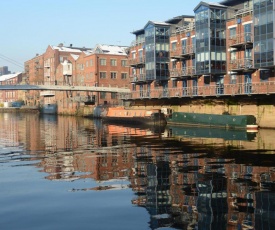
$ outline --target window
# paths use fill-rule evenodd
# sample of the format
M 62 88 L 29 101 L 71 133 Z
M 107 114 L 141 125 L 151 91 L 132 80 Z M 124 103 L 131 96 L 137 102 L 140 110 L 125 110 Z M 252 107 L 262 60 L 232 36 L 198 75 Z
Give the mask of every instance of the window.
M 262 81 L 268 81 L 268 80 L 270 76 L 270 71 L 268 70 L 261 70 L 260 73 L 260 81 L 264 82 Z
M 177 81 L 176 80 L 172 80 L 172 88 L 176 88 L 177 86 Z
M 100 59 L 100 65 L 102 66 L 106 66 L 106 59 Z
M 116 99 L 117 97 L 117 93 L 112 92 L 111 95 L 111 99 Z
M 127 79 L 127 73 L 121 73 L 121 79 Z
M 111 72 L 111 79 L 116 79 L 117 77 L 117 73 L 115 72 Z
M 172 42 L 171 47 L 173 51 L 175 51 L 177 47 L 177 42 Z
M 177 61 L 172 61 L 172 69 L 176 69 L 177 65 Z
M 100 97 L 101 99 L 105 99 L 106 97 L 106 92 L 100 92 Z
M 236 60 L 236 51 L 232 51 L 230 52 L 231 60 Z
M 232 39 L 236 38 L 236 27 L 232 27 L 234 28 L 230 28 L 229 32 L 230 30 L 230 38 L 234 38 Z
M 210 76 L 208 75 L 206 76 L 204 76 L 204 85 L 210 85 Z
M 237 75 L 231 75 L 230 78 L 230 84 L 236 84 L 237 82 Z
M 100 77 L 101 79 L 106 78 L 106 72 L 100 72 Z
M 93 60 L 90 60 L 90 66 L 93 66 Z
M 110 62 L 111 66 L 117 66 L 117 60 L 115 59 L 111 59 Z
M 89 65 L 89 61 L 86 61 L 86 67 L 90 66 Z
M 121 66 L 125 67 L 126 65 L 127 67 L 127 60 L 121 60 Z
M 136 91 L 136 85 L 134 84 L 132 84 L 132 91 Z

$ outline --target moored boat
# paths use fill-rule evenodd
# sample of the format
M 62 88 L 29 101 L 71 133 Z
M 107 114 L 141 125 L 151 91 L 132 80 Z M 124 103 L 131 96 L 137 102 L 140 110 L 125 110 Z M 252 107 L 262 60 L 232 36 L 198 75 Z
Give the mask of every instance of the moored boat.
M 201 126 L 212 127 L 210 126 L 216 127 L 234 129 L 244 129 L 253 131 L 258 129 L 258 126 L 256 122 L 256 117 L 252 115 L 227 115 L 207 114 L 193 113 L 177 112 L 173 112 L 167 118 L 167 123 L 169 124 L 180 125 Z
M 134 109 L 122 107 L 100 107 L 102 108 L 97 108 L 95 113 L 94 113 L 96 117 L 99 117 L 106 121 L 124 124 L 127 123 L 127 124 L 144 125 L 148 125 L 161 126 L 166 125 L 166 119 L 164 113 L 162 113 L 160 109 Z

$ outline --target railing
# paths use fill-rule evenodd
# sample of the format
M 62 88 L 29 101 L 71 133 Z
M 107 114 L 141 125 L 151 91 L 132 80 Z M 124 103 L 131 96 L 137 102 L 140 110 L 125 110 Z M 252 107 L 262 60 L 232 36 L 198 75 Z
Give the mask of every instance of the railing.
M 241 15 L 253 12 L 253 8 L 251 7 L 246 7 L 244 8 L 239 10 L 235 13 L 235 17 Z
M 186 67 L 182 68 L 181 72 L 181 76 L 192 76 L 196 74 L 196 70 L 195 66 L 189 66 L 191 67 Z
M 249 32 L 249 33 L 236 34 L 235 36 L 231 36 L 229 39 L 229 46 L 234 46 L 238 45 L 247 44 L 247 43 L 252 44 L 253 42 L 253 37 L 252 33 Z
M 188 45 L 184 47 L 177 47 L 176 49 L 172 49 L 170 52 L 170 56 L 173 57 L 178 57 L 182 56 L 191 55 L 195 53 L 195 46 L 193 45 Z
M 130 59 L 128 59 L 128 63 L 129 65 L 133 65 L 144 64 L 145 62 L 145 56 L 143 56 L 139 57 Z
M 136 75 L 131 75 L 130 77 L 130 81 L 133 82 L 142 82 L 146 81 L 146 77 L 145 74 L 134 74 Z
M 170 72 L 170 78 L 179 78 L 188 76 L 192 76 L 196 74 L 196 71 L 195 66 L 191 66 L 189 67 L 185 67 L 181 69 L 171 69 Z
M 195 30 L 195 23 L 192 23 L 191 21 L 191 23 L 185 26 L 177 28 L 177 29 L 172 32 L 172 34 L 174 34 L 188 32 Z
M 229 69 L 232 70 L 238 70 L 253 69 L 254 67 L 253 61 L 252 59 L 244 58 L 246 59 L 241 59 L 231 60 L 229 65 Z
M 142 44 L 146 43 L 145 42 L 145 37 L 144 39 L 138 40 L 136 40 L 132 41 L 130 46 L 132 47 Z
M 196 53 L 195 52 L 194 45 L 187 45 L 187 46 L 182 48 L 182 55 L 188 55 Z
M 135 91 L 128 94 L 120 95 L 120 99 L 138 99 L 171 98 L 179 98 L 190 97 L 188 98 L 197 97 L 208 97 L 213 96 L 217 97 L 224 96 L 247 95 L 261 95 L 265 94 L 267 95 L 271 94 L 275 94 L 275 81 L 271 82 L 248 83 L 238 84 L 218 84 L 214 86 L 185 87 L 181 88 L 154 89 L 149 91 L 145 90 L 141 91 Z
M 182 53 L 182 48 L 180 47 L 176 47 L 178 48 L 172 49 L 170 51 L 170 57 L 180 57 Z

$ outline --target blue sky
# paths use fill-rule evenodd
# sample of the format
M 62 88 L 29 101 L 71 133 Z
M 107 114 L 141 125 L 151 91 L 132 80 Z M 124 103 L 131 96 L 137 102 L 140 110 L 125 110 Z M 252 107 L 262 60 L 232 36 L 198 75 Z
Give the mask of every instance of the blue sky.
M 44 53 L 48 45 L 56 45 L 62 43 L 68 46 L 71 44 L 78 47 L 88 47 L 92 48 L 97 44 L 129 45 L 136 37 L 130 32 L 143 28 L 149 20 L 156 21 L 163 21 L 181 15 L 194 15 L 193 10 L 200 2 L 200 0 L 139 0 L 137 1 L 125 0 L 28 0 L 1 0 L 1 6 L 0 23 L 1 27 L 0 32 L 0 66 L 8 66 L 11 72 L 23 71 L 24 62 L 34 57 L 37 53 L 40 54 Z M 217 0 L 212 0 L 209 2 L 220 2 Z

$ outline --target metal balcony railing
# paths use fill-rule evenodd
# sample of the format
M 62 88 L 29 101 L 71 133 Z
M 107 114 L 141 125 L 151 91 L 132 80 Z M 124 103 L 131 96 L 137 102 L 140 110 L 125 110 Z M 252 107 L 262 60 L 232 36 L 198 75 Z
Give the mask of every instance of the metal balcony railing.
M 195 46 L 193 45 L 187 45 L 187 46 L 182 48 L 182 55 L 191 55 L 195 53 Z
M 142 82 L 146 81 L 146 77 L 145 74 L 137 74 L 133 75 L 130 75 L 130 81 L 133 83 Z
M 247 33 L 237 34 L 236 35 L 229 37 L 229 46 L 234 47 L 235 47 L 247 44 L 248 45 L 252 45 L 253 43 L 253 36 L 251 32 Z
M 202 98 L 209 97 L 234 96 L 237 95 L 264 95 L 275 94 L 275 81 L 271 82 L 246 83 L 240 84 L 220 84 L 208 86 L 190 87 L 158 89 L 151 90 L 149 91 L 145 90 L 139 91 L 135 91 L 127 94 L 119 95 L 119 99 L 141 99 L 172 98 L 180 97 L 183 98 L 204 97 Z
M 128 59 L 128 63 L 131 67 L 132 66 L 138 65 L 145 64 L 145 56 L 140 56 L 142 57 L 132 58 Z
M 229 70 L 236 71 L 240 71 L 254 69 L 254 63 L 252 59 L 246 58 L 245 59 L 241 59 L 231 60 L 229 66 Z
M 251 7 L 246 7 L 244 8 L 239 10 L 235 12 L 234 16 L 237 17 L 237 16 L 241 16 L 247 14 L 249 14 L 253 12 L 253 8 Z
M 195 46 L 193 45 L 188 45 L 184 47 L 178 47 L 174 49 L 173 48 L 170 52 L 170 57 L 180 58 L 181 57 L 193 55 L 195 54 Z

